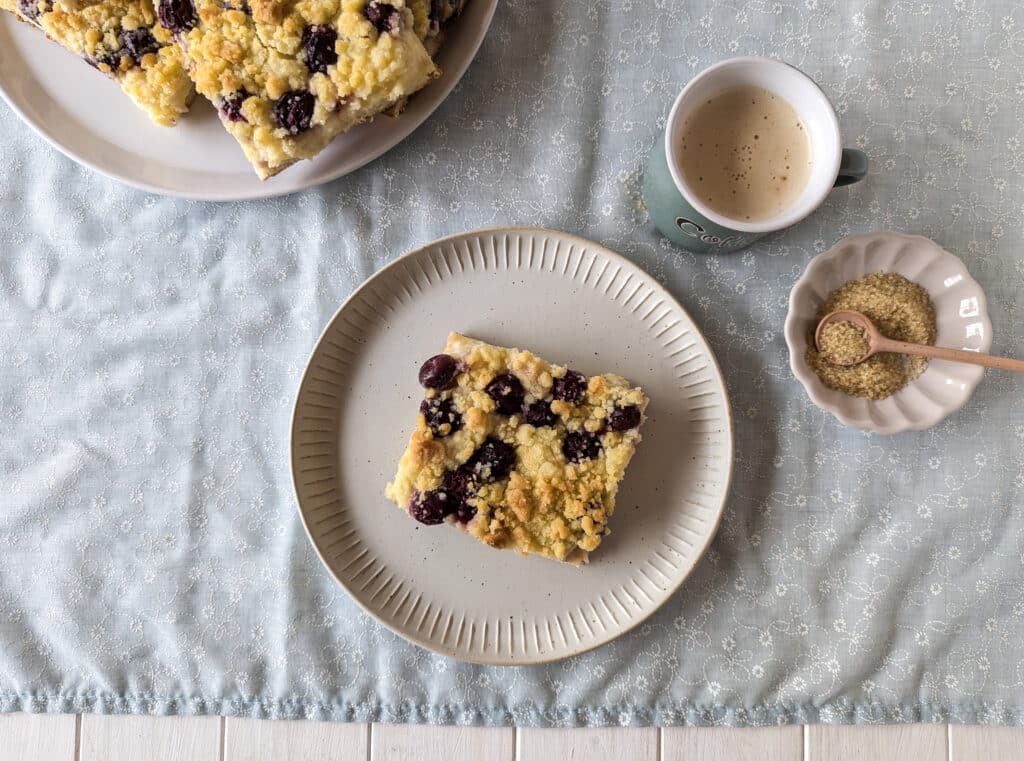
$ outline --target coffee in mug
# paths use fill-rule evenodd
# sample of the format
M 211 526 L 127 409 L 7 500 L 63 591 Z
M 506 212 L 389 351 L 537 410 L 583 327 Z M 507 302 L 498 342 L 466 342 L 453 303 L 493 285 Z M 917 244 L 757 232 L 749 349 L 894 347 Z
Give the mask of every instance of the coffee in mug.
M 651 221 L 665 236 L 684 249 L 696 253 L 736 251 L 769 234 L 796 224 L 821 205 L 833 187 L 854 183 L 867 175 L 868 159 L 861 151 L 843 148 L 836 113 L 821 88 L 799 70 L 780 61 L 753 56 L 724 60 L 695 75 L 683 88 L 669 112 L 664 131 L 648 158 L 643 180 L 643 201 Z
M 782 97 L 761 87 L 741 86 L 727 89 L 708 98 L 689 115 L 684 122 L 678 155 L 684 178 L 697 197 L 715 211 L 734 220 L 757 221 L 775 217 L 797 201 L 807 184 L 812 169 L 812 150 L 807 131 L 796 110 Z

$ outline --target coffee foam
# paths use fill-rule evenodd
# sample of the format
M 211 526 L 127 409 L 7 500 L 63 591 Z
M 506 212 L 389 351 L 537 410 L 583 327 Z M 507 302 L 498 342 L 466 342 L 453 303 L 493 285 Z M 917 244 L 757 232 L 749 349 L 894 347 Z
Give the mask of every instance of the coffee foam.
M 716 212 L 735 220 L 757 221 L 773 217 L 785 210 L 799 198 L 809 178 L 812 165 L 811 147 L 807 132 L 797 113 L 785 99 L 761 88 L 746 86 L 726 90 L 704 101 L 686 120 L 679 146 L 679 158 L 684 178 L 696 196 Z

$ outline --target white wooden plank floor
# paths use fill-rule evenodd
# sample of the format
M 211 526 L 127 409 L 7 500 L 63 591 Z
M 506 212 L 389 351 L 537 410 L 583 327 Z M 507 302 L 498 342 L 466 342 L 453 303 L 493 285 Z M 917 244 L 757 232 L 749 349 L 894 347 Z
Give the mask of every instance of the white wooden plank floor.
M 652 729 L 552 729 L 474 728 L 259 721 L 240 719 L 171 717 L 173 718 L 0 714 L 0 761 L 405 761 L 547 761 L 551 759 L 585 759 L 589 761 L 943 761 L 1015 761 L 1024 757 L 1024 729 L 923 725 L 864 727 L 813 726 L 762 729 L 686 728 Z

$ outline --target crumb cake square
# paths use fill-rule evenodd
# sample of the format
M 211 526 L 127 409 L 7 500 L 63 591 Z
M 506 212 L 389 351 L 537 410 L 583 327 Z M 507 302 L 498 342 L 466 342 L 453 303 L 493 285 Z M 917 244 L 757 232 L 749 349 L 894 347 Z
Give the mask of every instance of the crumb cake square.
M 529 351 L 500 347 L 454 333 L 450 335 L 443 353 L 428 359 L 420 369 L 419 382 L 426 388 L 415 428 L 393 481 L 386 486 L 386 496 L 423 524 L 455 523 L 491 547 L 516 549 L 523 554 L 538 554 L 576 564 L 583 563 L 609 532 L 608 521 L 614 510 L 616 493 L 638 442 L 648 400 L 640 389 L 614 373 L 587 377 L 579 372 L 546 362 Z
M 197 90 L 213 102 L 226 129 L 236 139 L 261 179 L 269 178 L 299 160 L 313 158 L 340 134 L 399 103 L 439 74 L 417 31 L 417 16 L 405 0 L 159 0 L 160 19 L 176 34 Z M 420 31 L 426 34 L 430 16 L 425 7 L 421 9 Z
M 186 70 L 180 49 L 175 45 L 170 31 L 160 23 L 151 0 L 62 0 L 0 0 L 0 7 L 39 29 L 56 42 L 117 82 L 125 93 L 160 126 L 172 126 L 181 115 L 187 112 L 195 91 Z

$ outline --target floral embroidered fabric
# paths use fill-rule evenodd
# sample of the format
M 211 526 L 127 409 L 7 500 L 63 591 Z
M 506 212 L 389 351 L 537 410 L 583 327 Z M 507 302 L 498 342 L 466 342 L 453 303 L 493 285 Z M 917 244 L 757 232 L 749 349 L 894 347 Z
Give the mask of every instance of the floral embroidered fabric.
M 931 431 L 885 438 L 848 430 L 810 403 L 790 373 L 782 331 L 789 289 L 811 256 L 849 233 L 888 229 L 924 234 L 960 256 L 988 293 L 997 353 L 1020 354 L 1024 345 L 1024 269 L 1019 232 L 1023 227 L 1024 9 L 1009 4 L 904 2 L 616 3 L 523 1 L 500 4 L 494 25 L 467 77 L 435 115 L 399 147 L 353 175 L 315 190 L 271 201 L 216 205 L 153 197 L 105 179 L 65 159 L 0 106 L 0 315 L 0 495 L 0 710 L 198 713 L 347 720 L 540 725 L 929 721 L 1023 723 L 1024 588 L 1019 581 L 1024 533 L 1024 399 L 1020 378 L 990 372 L 965 408 Z M 737 462 L 731 498 L 713 548 L 681 591 L 642 627 L 594 652 L 549 666 L 501 669 L 463 664 L 408 644 L 365 617 L 320 565 L 300 526 L 288 473 L 288 426 L 293 394 L 315 337 L 337 305 L 367 276 L 400 253 L 444 234 L 504 223 L 559 228 L 594 239 L 639 262 L 673 290 L 707 333 L 728 382 L 736 426 Z M 794 63 L 820 82 L 838 109 L 846 144 L 866 150 L 874 163 L 867 181 L 838 191 L 807 221 L 733 256 L 693 256 L 668 245 L 646 222 L 638 194 L 641 167 L 683 82 L 714 61 L 740 54 L 771 55 Z

